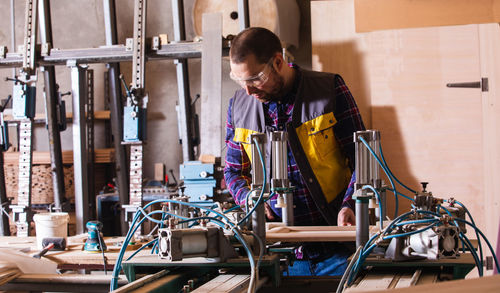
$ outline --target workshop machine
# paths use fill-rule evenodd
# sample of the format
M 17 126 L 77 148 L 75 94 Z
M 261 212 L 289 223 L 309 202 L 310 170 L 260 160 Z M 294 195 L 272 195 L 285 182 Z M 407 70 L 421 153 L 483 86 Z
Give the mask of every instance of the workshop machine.
M 147 219 L 158 224 L 158 237 L 142 247 L 152 246 L 152 254 L 117 262 L 115 274 L 122 268 L 132 285 L 145 280 L 139 276 L 145 275 L 149 278 L 169 275 L 172 279 L 165 288 L 176 290 L 183 288 L 188 292 L 200 286 L 213 286 L 223 278 L 232 279 L 241 286 L 239 290 L 255 291 L 263 281 L 279 286 L 283 282 L 282 273 L 294 260 L 293 248 L 298 244 L 290 243 L 273 244 L 266 242 L 265 216 L 263 202 L 275 198 L 283 209 L 283 224 L 290 226 L 293 221 L 293 200 L 291 196 L 293 188 L 289 183 L 286 170 L 287 134 L 282 132 L 275 132 L 269 135 L 271 139 L 271 171 L 268 177 L 264 152 L 268 137 L 264 134 L 252 134 L 247 138 L 253 159 L 251 189 L 245 207 L 230 206 L 226 203 L 216 203 L 210 206 L 203 202 L 194 203 L 187 192 L 165 199 L 158 200 L 146 205 L 135 217 L 128 236 L 132 235 L 139 223 Z M 437 277 L 433 281 L 462 278 L 476 265 L 482 274 L 482 249 L 480 258 L 466 236 L 465 216 L 468 212 L 461 203 L 453 199 L 442 200 L 426 190 L 427 184 L 423 184 L 422 191 L 416 191 L 408 199 L 413 201 L 412 210 L 395 217 L 393 221 L 384 221 L 386 214 L 385 197 L 396 189 L 386 186 L 380 175 L 379 165 L 392 181 L 395 177 L 384 162 L 378 131 L 364 131 L 355 133 L 357 179 L 355 184 L 356 214 L 357 219 L 356 238 L 358 249 L 338 287 L 338 292 L 357 286 L 364 278 L 382 270 L 384 274 L 394 274 L 395 278 L 400 278 L 403 272 L 411 274 L 413 285 L 430 274 Z M 143 211 L 155 202 L 161 203 L 162 209 L 147 214 Z M 203 166 L 195 162 L 194 177 L 202 178 Z M 173 277 L 164 270 L 175 272 Z M 210 275 L 209 281 L 201 275 Z M 381 228 L 373 230 L 375 224 Z M 242 280 L 236 282 L 237 275 Z M 219 275 L 222 268 L 225 274 Z M 156 214 L 162 217 L 152 218 Z M 117 286 L 111 285 L 113 291 Z

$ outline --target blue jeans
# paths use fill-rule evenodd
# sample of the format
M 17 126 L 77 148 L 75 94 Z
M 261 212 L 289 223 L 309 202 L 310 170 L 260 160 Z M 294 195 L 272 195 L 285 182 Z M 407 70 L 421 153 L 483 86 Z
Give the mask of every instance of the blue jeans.
M 297 260 L 293 262 L 293 265 L 288 267 L 288 272 L 286 271 L 284 272 L 284 276 L 342 276 L 348 265 L 347 259 L 350 255 L 346 253 L 340 252 L 333 255 L 329 257 L 324 260 L 317 262 L 310 260 Z

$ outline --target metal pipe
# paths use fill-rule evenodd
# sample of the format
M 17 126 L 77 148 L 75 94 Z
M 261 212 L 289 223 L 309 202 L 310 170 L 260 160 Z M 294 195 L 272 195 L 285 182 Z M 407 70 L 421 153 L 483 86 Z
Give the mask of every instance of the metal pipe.
M 359 138 L 362 137 L 367 141 L 370 141 L 369 136 L 369 131 L 358 131 L 354 133 L 355 153 L 355 165 L 356 179 L 355 190 L 362 188 L 362 186 L 370 183 L 370 173 L 371 169 L 370 168 L 369 158 L 370 154 L 367 148 Z
M 11 0 L 10 2 L 11 10 L 11 48 L 12 46 L 11 50 L 15 52 L 16 51 L 17 51 L 16 47 L 15 32 L 15 0 Z M 16 68 L 12 68 L 12 77 L 15 78 L 16 76 Z
M 369 238 L 369 222 L 368 211 L 369 213 L 368 206 L 370 197 L 364 197 L 360 196 L 356 198 L 355 211 L 356 209 L 356 247 L 363 246 L 365 245 Z
M 191 119 L 191 108 L 189 82 L 188 64 L 187 59 L 175 59 L 176 68 L 179 102 L 178 114 L 180 139 L 182 146 L 183 158 L 184 162 L 194 160 L 194 151 L 192 137 L 192 131 L 189 122 Z M 181 0 L 172 0 L 173 21 L 174 29 L 174 40 L 177 42 L 185 41 L 184 2 Z
M 284 198 L 285 208 L 282 209 L 282 222 L 287 226 L 294 226 L 294 210 L 293 193 L 289 192 L 283 195 Z
M 371 184 L 376 188 L 381 188 L 380 168 L 379 164 L 375 158 L 370 154 L 370 174 Z M 371 135 L 370 140 L 368 143 L 376 155 L 379 156 L 380 153 L 379 148 L 380 136 L 380 132 L 376 130 L 371 130 L 370 133 Z
M 265 167 L 265 147 L 267 139 L 266 135 L 262 133 L 257 133 L 249 135 L 249 143 L 251 143 L 251 155 L 252 161 L 251 159 L 252 169 L 252 188 L 256 188 L 260 187 L 265 188 L 263 185 L 264 179 L 264 173 L 263 171 Z M 260 153 L 264 158 L 264 163 L 263 165 L 260 159 L 259 151 L 260 149 Z
M 0 213 L 1 211 L 0 220 L 0 236 L 10 236 L 9 217 L 7 213 L 8 212 L 3 209 L 7 208 L 7 204 L 9 203 L 7 196 L 6 190 L 5 183 L 4 164 L 3 151 L 4 150 L 0 151 L 0 178 L 3 182 L 0 182 Z
M 117 35 L 116 16 L 115 1 L 113 0 L 103 0 L 103 8 L 105 28 L 105 33 L 106 45 L 109 46 L 117 44 Z
M 60 131 L 57 116 L 57 105 L 58 101 L 57 88 L 54 66 L 44 66 L 40 69 L 44 72 L 44 87 L 47 122 L 47 126 L 49 142 L 49 147 L 51 162 L 51 169 L 54 194 L 54 207 L 56 211 L 63 211 L 63 203 L 66 203 L 64 180 L 64 169 L 63 164 Z M 40 36 L 42 44 L 53 45 L 50 9 L 50 4 L 49 0 L 39 0 L 39 12 Z M 65 117 L 60 118 L 65 120 Z
M 264 202 L 260 203 L 252 214 L 251 219 L 252 217 L 252 230 L 265 244 L 266 240 L 266 220 Z M 260 254 L 260 249 L 259 240 L 258 240 L 254 238 L 253 245 L 253 250 L 256 255 Z M 257 200 L 258 197 L 255 197 L 252 199 Z
M 87 165 L 87 154 L 85 140 L 85 108 L 86 88 L 87 84 L 86 79 L 86 72 L 87 68 L 70 62 L 67 64 L 71 69 L 72 94 L 73 98 L 73 144 L 75 193 L 76 232 L 79 234 L 84 233 L 84 225 L 89 219 L 89 213 L 88 209 L 89 203 L 88 188 Z
M 272 176 L 273 180 L 288 181 L 287 151 L 287 132 L 277 131 L 271 134 L 272 146 Z M 289 187 L 287 186 L 279 186 L 282 187 Z
M 122 207 L 128 203 L 129 191 L 128 164 L 126 146 L 120 143 L 123 139 L 123 105 L 119 79 L 120 71 L 120 67 L 119 63 L 107 63 L 109 86 L 109 100 L 111 127 L 111 131 L 114 138 L 113 142 L 115 151 L 115 170 L 118 189 L 119 202 Z M 114 0 L 103 0 L 104 12 L 104 20 L 106 36 L 106 45 L 110 46 L 117 44 L 116 12 Z M 128 229 L 128 224 L 124 221 L 120 221 L 122 234 Z M 120 220 L 125 218 L 123 209 L 120 209 Z
M 248 0 L 238 0 L 238 9 L 239 27 L 240 31 L 241 31 L 249 27 L 250 27 L 249 8 L 249 4 Z

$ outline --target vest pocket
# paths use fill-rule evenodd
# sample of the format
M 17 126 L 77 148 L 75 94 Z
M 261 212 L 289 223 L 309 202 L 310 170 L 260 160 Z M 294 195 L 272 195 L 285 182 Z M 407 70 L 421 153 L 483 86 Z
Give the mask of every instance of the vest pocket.
M 304 125 L 306 128 L 307 134 L 313 145 L 315 150 L 319 155 L 320 158 L 325 158 L 335 150 L 337 144 L 334 136 L 333 127 L 336 123 L 335 119 L 332 112 L 330 112 L 306 122 Z
M 320 157 L 325 158 L 335 150 L 336 142 L 334 136 L 333 130 L 333 126 L 315 133 L 309 135 L 314 145 L 317 152 L 319 153 Z

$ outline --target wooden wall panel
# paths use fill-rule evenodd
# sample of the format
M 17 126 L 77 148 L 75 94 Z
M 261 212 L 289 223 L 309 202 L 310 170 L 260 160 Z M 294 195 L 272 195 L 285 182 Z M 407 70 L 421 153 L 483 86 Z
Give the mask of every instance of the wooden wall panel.
M 355 0 L 356 24 L 356 31 L 361 32 L 392 29 L 426 27 L 433 26 L 456 25 L 500 22 L 500 0 L 391 0 Z
M 439 197 L 447 198 L 452 196 L 464 202 L 469 208 L 477 223 L 487 234 L 492 244 L 496 243 L 500 213 L 500 199 L 494 192 L 499 189 L 500 159 L 500 106 L 497 102 L 497 86 L 500 82 L 500 30 L 497 24 L 468 25 L 391 30 L 357 34 L 354 30 L 354 0 L 311 1 L 313 69 L 341 73 L 354 93 L 365 119 L 370 117 L 369 127 L 380 130 L 385 157 L 394 174 L 412 188 L 420 189 L 419 181 L 430 181 L 429 190 Z M 478 81 L 487 75 L 490 79 L 490 91 L 482 94 L 480 89 L 467 89 L 447 88 L 446 83 Z M 395 202 L 390 201 L 390 214 Z
M 354 97 L 359 107 L 366 127 L 370 127 L 371 123 L 371 119 L 369 89 L 369 82 L 366 67 L 367 69 L 365 54 L 363 50 L 362 35 L 356 33 L 354 29 L 354 9 L 352 1 L 313 1 L 311 4 L 311 28 L 312 48 L 312 66 L 314 70 L 336 73 L 341 74 Z
M 499 100 L 500 96 L 500 26 L 497 24 L 483 24 L 479 26 L 480 40 L 481 66 L 482 76 L 489 78 L 489 91 L 482 94 L 483 121 L 483 152 L 484 164 L 483 168 L 484 180 L 484 201 L 485 217 L 486 221 L 482 227 L 486 228 L 484 231 L 495 247 L 498 245 L 500 214 L 500 196 L 497 194 L 500 189 L 500 180 L 497 179 L 500 174 L 500 104 Z
M 413 188 L 420 189 L 419 181 L 431 182 L 428 188 L 435 196 L 447 198 L 452 196 L 461 200 L 474 211 L 480 222 L 484 224 L 484 207 L 482 197 L 483 193 L 482 118 L 481 93 L 480 89 L 465 89 L 447 88 L 446 84 L 452 82 L 479 81 L 481 76 L 479 62 L 479 38 L 477 25 L 469 25 L 374 32 L 366 35 L 366 44 L 369 49 L 369 73 L 371 80 L 372 126 L 381 131 L 383 148 L 391 168 L 403 182 L 407 182 Z

